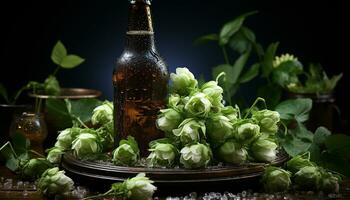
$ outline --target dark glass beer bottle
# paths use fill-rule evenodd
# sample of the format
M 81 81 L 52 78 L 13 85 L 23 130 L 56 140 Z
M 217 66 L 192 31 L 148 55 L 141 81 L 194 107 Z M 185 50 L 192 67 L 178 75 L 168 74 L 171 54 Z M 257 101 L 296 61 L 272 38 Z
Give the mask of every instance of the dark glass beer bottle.
M 163 60 L 157 52 L 154 42 L 154 37 L 150 9 L 150 0 L 131 0 L 129 7 L 128 29 L 126 35 L 126 41 L 125 48 L 117 63 L 113 73 L 114 97 L 114 122 L 117 138 L 117 142 L 130 135 L 136 138 L 139 145 L 142 156 L 146 156 L 148 151 L 148 143 L 153 140 L 162 137 L 163 133 L 157 129 L 155 124 L 159 110 L 164 108 L 167 92 L 167 85 L 169 77 L 167 68 Z

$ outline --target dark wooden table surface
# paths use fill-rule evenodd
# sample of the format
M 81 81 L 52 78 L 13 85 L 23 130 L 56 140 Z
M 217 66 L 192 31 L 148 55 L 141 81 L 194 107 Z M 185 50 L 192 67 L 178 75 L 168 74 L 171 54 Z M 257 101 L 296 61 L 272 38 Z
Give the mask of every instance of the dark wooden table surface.
M 350 199 L 350 179 L 346 179 L 341 183 L 340 192 L 339 194 L 329 194 L 331 195 L 309 192 L 288 193 L 282 194 L 269 194 L 257 193 L 253 191 L 244 191 L 237 193 L 220 193 L 222 196 L 229 197 L 226 199 L 254 199 L 258 200 L 263 199 L 284 199 L 282 200 L 291 199 Z M 34 182 L 28 182 L 17 179 L 15 175 L 4 166 L 0 166 L 0 199 L 16 200 L 25 199 L 29 200 L 40 199 L 45 199 L 38 193 Z M 171 196 L 155 197 L 155 199 L 179 200 L 184 199 L 199 199 L 210 199 L 209 196 L 219 195 L 219 193 L 213 193 L 216 191 L 210 191 L 209 187 L 207 194 L 203 194 L 189 193 L 188 195 L 180 197 Z M 69 195 L 66 199 L 81 199 L 87 196 L 97 194 L 90 192 L 89 188 L 81 186 L 77 186 Z M 106 192 L 108 189 L 106 187 Z M 12 178 L 12 182 L 10 181 Z

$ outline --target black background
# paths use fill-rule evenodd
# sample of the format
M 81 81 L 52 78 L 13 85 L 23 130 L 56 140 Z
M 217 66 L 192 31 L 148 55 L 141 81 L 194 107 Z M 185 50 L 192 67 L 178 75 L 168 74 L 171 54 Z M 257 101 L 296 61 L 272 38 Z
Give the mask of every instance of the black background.
M 349 42 L 346 31 L 349 25 L 348 17 L 345 11 L 346 5 L 337 1 L 298 1 L 218 0 L 214 1 L 180 0 L 173 1 L 155 0 L 152 3 L 152 10 L 157 48 L 168 64 L 170 73 L 174 71 L 177 66 L 186 66 L 197 75 L 204 73 L 206 79 L 211 79 L 211 67 L 224 62 L 221 50 L 214 44 L 197 46 L 192 43 L 198 37 L 205 34 L 218 32 L 224 23 L 247 11 L 258 10 L 258 14 L 248 18 L 245 24 L 253 30 L 257 36 L 257 40 L 265 46 L 272 42 L 280 41 L 279 54 L 287 52 L 297 55 L 302 63 L 316 62 L 321 63 L 330 76 L 342 72 L 345 74 L 336 89 L 337 102 L 345 118 L 350 111 L 346 94 L 350 92 L 349 70 L 350 66 L 348 44 Z M 61 70 L 57 76 L 63 87 L 81 87 L 98 89 L 103 92 L 103 98 L 112 100 L 112 89 L 111 76 L 115 61 L 123 50 L 124 38 L 127 22 L 128 0 L 110 0 L 96 1 L 78 0 L 72 1 L 64 0 L 42 1 L 10 1 L 0 6 L 1 17 L 0 74 L 0 81 L 12 92 L 18 89 L 30 80 L 43 81 L 47 75 L 53 72 L 55 67 L 50 58 L 51 50 L 57 40 L 61 40 L 66 46 L 69 53 L 77 54 L 86 59 L 85 63 L 75 69 L 67 70 Z M 256 81 L 240 89 L 242 95 L 255 96 Z

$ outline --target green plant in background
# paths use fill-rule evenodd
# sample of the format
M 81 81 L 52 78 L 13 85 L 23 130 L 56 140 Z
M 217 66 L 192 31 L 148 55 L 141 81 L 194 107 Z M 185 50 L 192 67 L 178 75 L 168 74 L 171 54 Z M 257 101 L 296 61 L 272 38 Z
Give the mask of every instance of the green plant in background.
M 51 59 L 57 66 L 53 73 L 46 78 L 43 83 L 38 82 L 34 81 L 29 81 L 29 83 L 24 86 L 17 91 L 15 93 L 13 96 L 9 96 L 8 92 L 4 86 L 0 82 L 0 96 L 2 96 L 6 103 L 11 105 L 16 104 L 17 99 L 18 99 L 22 92 L 29 89 L 33 90 L 33 94 L 44 91 L 45 94 L 50 95 L 58 95 L 60 92 L 60 86 L 59 82 L 56 77 L 57 72 L 62 68 L 65 69 L 70 69 L 74 68 L 78 66 L 86 60 L 74 54 L 67 54 L 67 50 L 61 41 L 58 41 L 52 50 Z M 39 112 L 41 108 L 41 99 L 36 98 L 35 103 L 35 112 Z
M 304 72 L 303 74 L 300 74 L 305 76 L 305 81 L 302 81 L 302 79 L 298 77 L 296 81 L 290 83 L 285 86 L 284 86 L 288 91 L 296 93 L 317 93 L 315 94 L 329 93 L 333 91 L 337 84 L 340 79 L 342 78 L 343 74 L 341 73 L 330 78 L 328 76 L 322 68 L 323 67 L 319 64 L 315 64 L 311 63 L 308 67 L 308 72 Z
M 270 101 L 271 108 L 272 107 L 276 106 L 281 99 L 282 91 L 286 91 L 296 93 L 304 93 L 323 94 L 332 92 L 343 75 L 342 73 L 329 78 L 320 64 L 309 64 L 307 70 L 300 61 L 293 55 L 287 53 L 280 56 L 275 56 L 278 45 L 278 43 L 272 43 L 267 49 L 264 58 L 261 62 L 263 64 L 261 77 L 267 80 L 267 84 L 261 87 L 258 92 L 258 95 L 264 97 Z
M 65 69 L 70 69 L 74 68 L 78 66 L 86 60 L 82 58 L 77 55 L 67 53 L 67 50 L 61 41 L 58 41 L 55 45 L 52 50 L 51 57 L 52 62 L 56 64 L 57 66 L 53 73 L 48 76 L 43 83 L 36 82 L 34 81 L 29 82 L 30 87 L 32 88 L 35 94 L 38 90 L 42 90 L 46 93 L 44 94 L 53 95 L 58 95 L 60 91 L 60 85 L 56 77 L 57 72 L 62 68 Z
M 0 84 L 0 96 L 6 101 L 4 102 L 8 104 L 9 105 L 14 105 L 16 104 L 18 99 L 23 91 L 27 89 L 28 89 L 28 85 L 24 86 L 17 91 L 16 91 L 14 95 L 12 96 L 9 95 L 7 90 L 1 82 Z
M 262 48 L 256 44 L 256 40 L 255 35 L 251 30 L 243 25 L 246 17 L 253 15 L 257 13 L 256 11 L 252 11 L 241 15 L 237 17 L 233 20 L 224 24 L 219 33 L 217 34 L 211 34 L 205 35 L 197 39 L 194 43 L 199 44 L 205 43 L 212 41 L 217 42 L 218 45 L 222 50 L 225 63 L 214 67 L 212 73 L 215 79 L 220 73 L 225 72 L 226 76 L 223 80 L 222 78 L 219 83 L 222 87 L 224 91 L 224 99 L 229 105 L 233 105 L 234 97 L 239 88 L 241 84 L 248 82 L 254 78 L 259 74 L 259 70 L 260 66 L 258 63 L 251 65 L 248 69 L 247 62 L 253 49 L 260 49 Z M 235 55 L 238 57 L 233 60 L 233 55 Z M 259 50 L 257 50 L 257 52 L 262 52 Z

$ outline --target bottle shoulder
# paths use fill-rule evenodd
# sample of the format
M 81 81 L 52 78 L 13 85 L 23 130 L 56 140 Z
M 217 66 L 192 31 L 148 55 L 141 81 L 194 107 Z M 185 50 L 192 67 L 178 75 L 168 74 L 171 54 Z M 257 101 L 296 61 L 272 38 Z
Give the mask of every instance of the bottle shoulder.
M 160 68 L 165 71 L 167 71 L 167 66 L 163 58 L 155 51 L 151 51 L 139 52 L 124 50 L 120 57 L 118 58 L 116 62 L 115 69 L 126 67 L 137 67 L 148 66 L 152 66 Z

